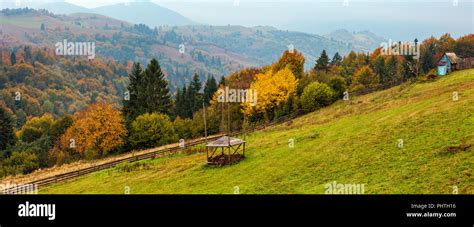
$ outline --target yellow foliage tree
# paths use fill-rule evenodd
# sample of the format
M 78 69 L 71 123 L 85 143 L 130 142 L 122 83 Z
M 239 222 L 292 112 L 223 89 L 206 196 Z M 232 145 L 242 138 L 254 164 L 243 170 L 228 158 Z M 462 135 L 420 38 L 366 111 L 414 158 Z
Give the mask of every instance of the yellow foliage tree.
M 84 110 L 76 114 L 74 123 L 65 133 L 60 140 L 60 147 L 64 149 L 71 149 L 83 156 L 86 152 L 93 152 L 89 155 L 96 156 L 101 156 L 105 155 L 110 151 L 124 144 L 124 136 L 126 136 L 126 130 L 124 126 L 121 112 L 115 109 L 112 105 L 104 103 L 98 103 L 89 106 Z
M 251 84 L 250 89 L 257 93 L 257 98 L 256 105 L 251 102 L 246 102 L 241 105 L 243 105 L 244 113 L 250 115 L 254 113 L 262 113 L 284 103 L 295 93 L 298 81 L 293 73 L 289 67 L 287 67 L 279 71 L 274 74 L 270 69 L 265 73 L 256 75 L 255 81 Z

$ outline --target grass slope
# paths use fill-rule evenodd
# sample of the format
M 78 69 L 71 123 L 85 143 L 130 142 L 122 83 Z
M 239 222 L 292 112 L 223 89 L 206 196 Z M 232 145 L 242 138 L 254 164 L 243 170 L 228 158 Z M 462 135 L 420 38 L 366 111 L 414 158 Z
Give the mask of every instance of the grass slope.
M 205 154 L 177 155 L 113 168 L 88 175 L 69 182 L 61 183 L 42 189 L 39 193 L 124 193 L 125 187 L 130 187 L 130 193 L 234 193 L 234 187 L 238 186 L 240 193 L 325 193 L 324 184 L 335 181 L 345 184 L 365 184 L 365 193 L 372 194 L 389 193 L 453 193 L 453 186 L 457 186 L 460 193 L 474 193 L 474 181 L 472 175 L 474 160 L 473 146 L 466 151 L 448 153 L 444 152 L 448 146 L 456 146 L 462 144 L 474 144 L 474 69 L 456 72 L 434 82 L 409 84 L 355 98 L 350 102 L 339 101 L 331 106 L 298 118 L 292 122 L 276 126 L 247 136 L 248 147 L 247 158 L 238 164 L 221 168 L 209 167 L 205 165 Z M 295 139 L 295 147 L 291 149 L 288 145 L 289 139 Z M 397 145 L 399 139 L 404 139 L 404 146 L 401 150 Z M 460 98 L 456 101 L 452 100 L 453 92 L 458 92 Z

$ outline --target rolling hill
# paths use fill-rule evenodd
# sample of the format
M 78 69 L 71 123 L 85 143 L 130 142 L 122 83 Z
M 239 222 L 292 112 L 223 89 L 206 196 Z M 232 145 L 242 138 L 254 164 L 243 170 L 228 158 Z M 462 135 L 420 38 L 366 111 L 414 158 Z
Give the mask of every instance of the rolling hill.
M 279 30 L 273 27 L 214 26 L 204 25 L 180 26 L 161 26 L 156 28 L 132 24 L 103 15 L 86 13 L 78 13 L 67 15 L 57 15 L 45 11 L 25 10 L 17 9 L 15 10 L 1 10 L 0 15 L 0 26 L 2 42 L 2 48 L 9 49 L 16 46 L 25 45 L 54 48 L 54 44 L 65 39 L 72 41 L 87 41 L 96 43 L 96 56 L 103 58 L 112 58 L 121 63 L 129 61 L 137 61 L 146 65 L 150 58 L 157 58 L 168 76 L 172 89 L 188 82 L 194 72 L 201 74 L 201 79 L 205 79 L 207 74 L 218 76 L 226 75 L 241 68 L 261 66 L 270 64 L 292 45 L 296 49 L 301 51 L 305 56 L 307 69 L 313 66 L 316 59 L 324 49 L 331 56 L 337 52 L 344 55 L 351 51 L 364 51 L 379 46 L 372 43 L 366 46 L 358 45 L 353 46 L 350 42 L 333 39 L 305 33 Z M 185 51 L 182 55 L 178 49 L 182 43 L 185 47 Z M 45 25 L 45 31 L 40 31 L 41 24 Z
M 217 193 L 232 194 L 237 186 L 240 193 L 249 194 L 269 193 L 276 194 L 312 193 L 323 194 L 325 190 L 325 184 L 335 182 L 345 184 L 365 184 L 365 194 L 451 194 L 456 186 L 460 193 L 474 194 L 474 179 L 471 174 L 474 161 L 473 146 L 466 150 L 458 149 L 461 145 L 474 145 L 474 69 L 456 72 L 432 82 L 424 81 L 403 84 L 390 89 L 352 98 L 348 101 L 341 100 L 330 106 L 308 114 L 287 123 L 279 125 L 246 136 L 248 150 L 246 159 L 235 165 L 218 168 L 205 166 L 205 154 L 201 153 L 187 155 L 183 154 L 123 165 L 87 175 L 71 181 L 54 185 L 40 190 L 42 194 L 84 193 L 88 194 L 103 193 L 123 194 L 127 186 L 133 194 L 150 193 L 168 193 L 172 194 L 189 193 Z M 294 149 L 288 146 L 289 139 L 295 139 Z M 453 91 L 458 95 L 458 99 L 453 99 Z M 404 146 L 399 146 L 401 139 Z
M 125 21 L 132 23 L 138 24 L 140 23 L 145 24 L 151 27 L 168 26 L 173 26 L 194 25 L 198 24 L 190 19 L 185 17 L 180 14 L 176 12 L 151 2 L 131 2 L 127 3 L 123 3 L 94 8 L 93 12 L 107 16 Z
M 76 13 L 94 13 L 94 10 L 79 6 L 66 2 L 51 2 L 49 3 L 41 4 L 33 8 L 41 9 L 45 9 L 52 13 L 57 14 L 66 15 Z
M 344 29 L 340 29 L 332 32 L 328 34 L 324 35 L 324 37 L 334 40 L 340 41 L 346 43 L 348 43 L 355 48 L 363 50 L 365 52 L 372 52 L 375 48 L 379 47 L 382 42 L 386 42 L 384 38 L 380 37 L 369 31 L 350 32 Z M 369 49 L 364 49 L 368 47 L 372 47 Z

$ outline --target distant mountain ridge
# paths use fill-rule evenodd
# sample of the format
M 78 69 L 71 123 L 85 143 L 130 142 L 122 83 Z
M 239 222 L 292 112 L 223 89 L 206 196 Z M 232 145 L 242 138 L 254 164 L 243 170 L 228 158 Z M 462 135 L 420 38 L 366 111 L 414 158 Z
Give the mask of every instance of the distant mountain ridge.
M 176 12 L 166 8 L 150 2 L 132 2 L 130 3 L 124 3 L 99 7 L 94 9 L 94 12 L 111 17 L 137 24 L 142 23 L 147 25 L 151 27 L 156 27 L 166 25 L 175 26 L 190 25 L 194 25 L 199 24 L 187 18 Z
M 137 2 L 121 3 L 94 8 L 90 9 L 65 2 L 51 2 L 53 3 L 40 4 L 33 7 L 37 9 L 45 9 L 55 14 L 60 14 L 67 15 L 77 13 L 95 13 L 136 24 L 145 24 L 153 28 L 166 25 L 171 26 L 194 25 L 199 24 L 189 19 L 174 11 L 150 2 Z
M 376 48 L 380 46 L 381 43 L 386 41 L 384 38 L 380 37 L 369 31 L 365 31 L 351 32 L 345 29 L 339 29 L 323 36 L 325 37 L 334 40 L 340 41 L 352 45 L 355 49 L 360 49 L 365 52 L 372 51 Z

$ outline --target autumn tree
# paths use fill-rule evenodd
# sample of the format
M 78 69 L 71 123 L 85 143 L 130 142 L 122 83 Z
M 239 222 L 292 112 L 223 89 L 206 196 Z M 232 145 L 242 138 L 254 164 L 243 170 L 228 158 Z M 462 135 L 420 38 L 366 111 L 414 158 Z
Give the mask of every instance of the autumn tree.
M 298 79 L 302 78 L 304 74 L 304 67 L 305 59 L 302 53 L 297 50 L 286 50 L 282 55 L 279 60 L 272 65 L 272 70 L 273 72 L 277 72 L 287 67 L 291 70 L 294 76 Z
M 474 34 L 468 34 L 457 39 L 455 45 L 454 49 L 457 55 L 458 55 L 463 58 L 465 58 L 474 57 Z
M 446 52 L 453 52 L 455 48 L 456 39 L 455 41 L 454 37 L 453 39 L 449 33 L 445 33 L 439 38 L 436 46 L 432 47 L 433 54 L 436 52 L 443 54 Z
M 250 86 L 251 91 L 256 92 L 256 104 L 254 107 L 252 102 L 247 102 L 243 103 L 244 109 L 246 114 L 263 113 L 267 111 L 270 111 L 277 106 L 286 102 L 290 96 L 291 96 L 295 93 L 298 81 L 293 74 L 291 70 L 287 67 L 275 73 L 270 70 L 265 73 L 256 75 L 255 81 Z
M 375 88 L 379 83 L 379 78 L 369 66 L 368 65 L 360 68 L 354 75 L 353 79 L 352 90 L 356 91 Z
M 60 139 L 60 148 L 72 150 L 83 156 L 87 155 L 92 157 L 103 156 L 115 149 L 124 144 L 124 138 L 126 135 L 126 130 L 123 124 L 122 114 L 111 105 L 104 103 L 98 103 L 89 106 L 83 111 L 76 113 L 75 117 L 76 119 L 72 126 L 67 129 L 65 133 Z

